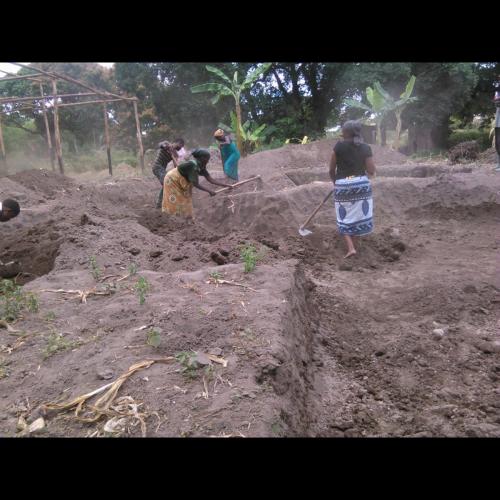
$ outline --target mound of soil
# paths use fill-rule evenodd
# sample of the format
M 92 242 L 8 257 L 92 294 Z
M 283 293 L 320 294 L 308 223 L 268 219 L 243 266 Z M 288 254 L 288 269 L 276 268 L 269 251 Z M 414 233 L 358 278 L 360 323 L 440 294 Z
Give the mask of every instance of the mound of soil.
M 460 161 L 473 161 L 479 158 L 479 145 L 477 141 L 467 141 L 458 144 L 449 150 L 448 155 L 449 159 L 452 164 L 456 163 Z
M 479 157 L 480 161 L 484 163 L 492 164 L 496 164 L 498 160 L 497 150 L 493 147 L 491 147 L 480 154 Z
M 55 196 L 64 192 L 75 189 L 75 183 L 71 179 L 67 177 L 48 170 L 40 169 L 38 170 L 29 170 L 8 176 L 8 178 L 24 187 L 29 189 L 34 192 L 42 195 L 47 199 L 55 199 Z

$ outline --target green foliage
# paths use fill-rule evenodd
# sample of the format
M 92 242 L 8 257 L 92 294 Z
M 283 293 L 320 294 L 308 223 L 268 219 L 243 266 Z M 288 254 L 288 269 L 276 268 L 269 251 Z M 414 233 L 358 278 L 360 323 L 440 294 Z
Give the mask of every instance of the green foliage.
M 146 295 L 149 291 L 150 289 L 150 285 L 146 278 L 142 277 L 141 275 L 135 285 L 135 290 L 137 295 L 139 299 L 139 304 L 143 306 L 146 300 Z
M 35 313 L 39 311 L 39 302 L 37 297 L 34 293 L 30 292 L 28 292 L 25 296 L 26 304 L 26 308 L 27 308 L 29 312 Z
M 30 292 L 25 293 L 21 286 L 17 285 L 13 281 L 4 279 L 0 281 L 0 318 L 8 322 L 16 321 L 23 310 L 27 310 L 30 312 L 38 312 L 39 308 L 39 304 L 37 296 L 34 293 Z
M 236 112 L 233 119 L 234 123 L 234 128 L 237 138 L 238 147 L 244 156 L 247 152 L 243 140 L 244 132 L 240 114 L 241 108 L 241 96 L 244 91 L 249 90 L 255 83 L 258 78 L 270 68 L 271 63 L 265 63 L 260 65 L 248 74 L 241 84 L 238 79 L 238 71 L 235 71 L 232 80 L 221 71 L 214 67 L 209 65 L 205 66 L 207 70 L 215 74 L 225 82 L 225 84 L 215 83 L 211 82 L 191 87 L 192 93 L 198 93 L 211 92 L 216 94 L 212 99 L 212 104 L 216 104 L 222 96 L 231 96 L 235 99 Z
M 220 279 L 222 279 L 222 276 L 219 272 L 215 271 L 214 271 L 209 273 L 210 278 L 211 278 L 216 281 Z
M 488 130 L 482 129 L 470 128 L 468 129 L 461 129 L 455 130 L 449 135 L 448 142 L 450 148 L 460 143 L 475 140 L 473 141 L 477 141 L 479 146 L 482 151 L 490 147 L 490 138 Z
M 147 345 L 149 345 L 155 348 L 158 348 L 161 342 L 161 338 L 160 333 L 158 330 L 154 329 L 150 329 L 147 333 L 146 341 Z
M 182 351 L 175 355 L 176 360 L 181 364 L 182 368 L 181 373 L 188 378 L 192 379 L 197 377 L 198 364 L 195 363 L 196 353 L 192 351 Z
M 44 319 L 49 322 L 51 322 L 55 320 L 56 318 L 56 316 L 54 312 L 52 311 L 50 311 L 46 313 L 43 318 Z
M 252 272 L 256 266 L 258 261 L 261 257 L 257 253 L 256 248 L 252 245 L 248 244 L 241 248 L 240 256 L 244 263 L 244 272 L 247 273 Z
M 96 281 L 98 281 L 102 273 L 101 269 L 100 268 L 97 263 L 95 256 L 91 256 L 89 259 L 89 263 L 92 275 Z
M 63 335 L 56 332 L 52 332 L 48 337 L 46 341 L 46 345 L 42 351 L 42 353 L 45 360 L 56 353 L 77 347 L 81 343 L 73 341 L 70 341 L 63 337 Z
M 7 367 L 10 361 L 2 359 L 0 361 L 0 380 L 9 376 L 9 372 Z
M 240 134 L 243 146 L 243 153 L 247 154 L 252 152 L 261 146 L 265 138 L 277 130 L 277 129 L 274 125 L 269 127 L 265 124 L 258 125 L 251 121 L 247 121 L 240 127 Z M 218 127 L 223 129 L 227 132 L 235 132 L 238 126 L 237 115 L 232 111 L 230 112 L 231 122 L 231 127 L 228 126 L 223 123 L 219 123 Z
M 131 263 L 129 266 L 128 271 L 130 276 L 132 276 L 136 274 L 137 272 L 137 265 L 135 263 Z

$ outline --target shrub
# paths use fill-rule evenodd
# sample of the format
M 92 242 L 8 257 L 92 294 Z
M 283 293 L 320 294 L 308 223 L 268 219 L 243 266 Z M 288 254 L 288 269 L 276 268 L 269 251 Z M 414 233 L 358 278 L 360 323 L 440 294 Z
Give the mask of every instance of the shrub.
M 488 131 L 484 129 L 460 129 L 453 131 L 450 135 L 448 139 L 448 144 L 450 148 L 452 148 L 457 145 L 465 142 L 476 141 L 481 151 L 486 150 L 490 145 L 490 140 Z

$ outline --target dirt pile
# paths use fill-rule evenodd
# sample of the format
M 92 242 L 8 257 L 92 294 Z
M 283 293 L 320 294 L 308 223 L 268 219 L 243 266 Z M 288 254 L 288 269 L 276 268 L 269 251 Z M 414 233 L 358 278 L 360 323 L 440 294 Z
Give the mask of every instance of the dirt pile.
M 479 158 L 482 163 L 495 164 L 496 164 L 498 160 L 498 156 L 495 148 L 491 147 L 479 155 Z
M 478 159 L 479 155 L 479 145 L 477 141 L 467 141 L 458 144 L 449 150 L 448 155 L 450 162 L 453 164 L 463 161 L 470 162 Z

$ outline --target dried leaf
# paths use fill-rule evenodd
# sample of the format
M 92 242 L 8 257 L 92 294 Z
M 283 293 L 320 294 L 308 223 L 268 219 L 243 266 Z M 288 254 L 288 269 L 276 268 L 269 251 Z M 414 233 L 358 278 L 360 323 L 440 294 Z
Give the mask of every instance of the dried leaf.
M 209 354 L 209 355 L 206 356 L 212 361 L 219 364 L 223 365 L 223 367 L 227 367 L 228 363 L 228 361 L 222 357 L 217 356 Z

